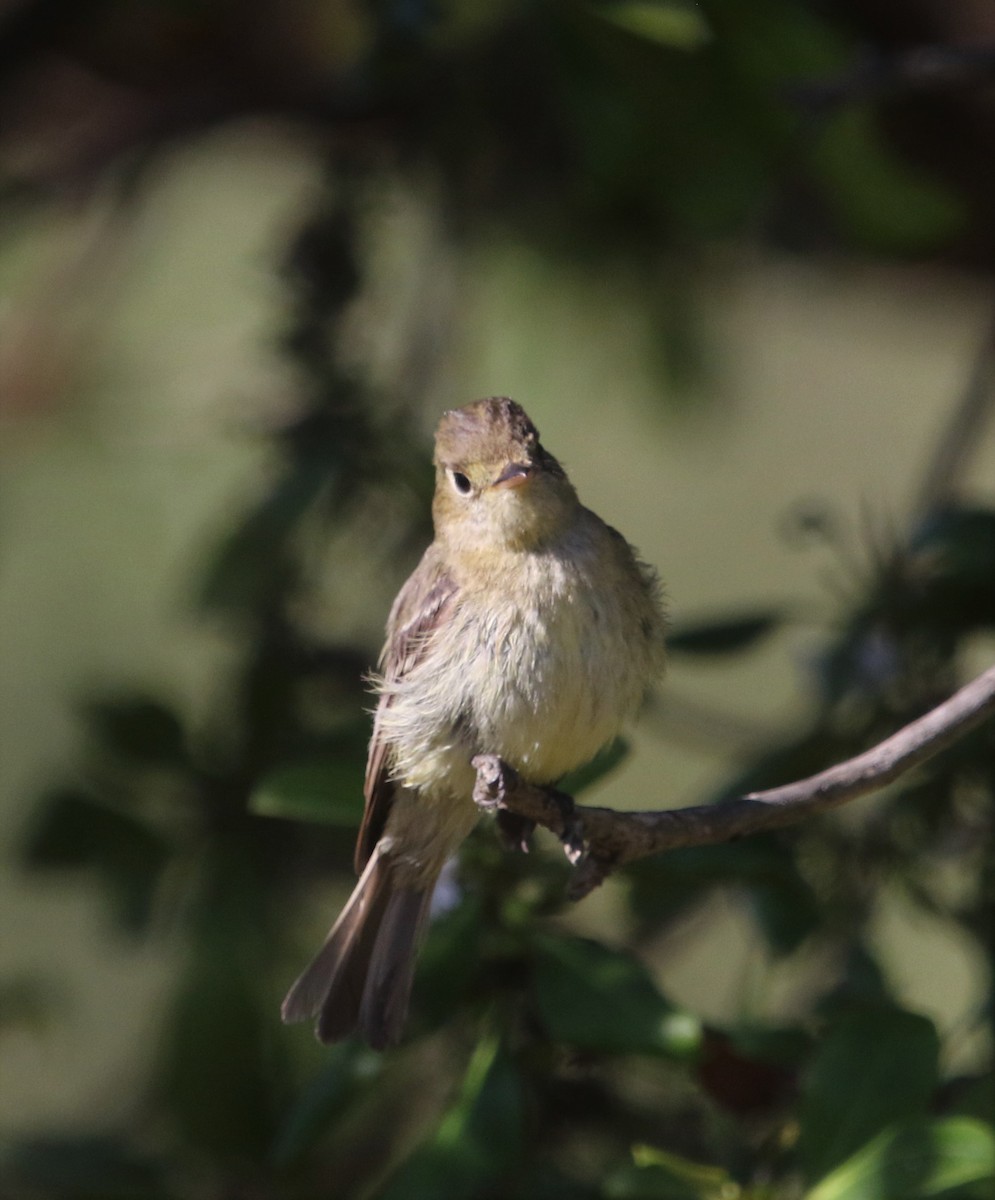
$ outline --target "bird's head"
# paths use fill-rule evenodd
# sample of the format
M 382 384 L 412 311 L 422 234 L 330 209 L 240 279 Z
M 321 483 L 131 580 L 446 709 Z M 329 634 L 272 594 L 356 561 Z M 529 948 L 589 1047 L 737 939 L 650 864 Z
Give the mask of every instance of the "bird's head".
M 444 413 L 437 429 L 435 445 L 436 485 L 433 513 L 437 536 L 469 548 L 496 544 L 520 550 L 536 547 L 562 530 L 576 512 L 577 496 L 559 463 L 541 446 L 538 431 L 521 406 L 507 397 L 490 397 Z

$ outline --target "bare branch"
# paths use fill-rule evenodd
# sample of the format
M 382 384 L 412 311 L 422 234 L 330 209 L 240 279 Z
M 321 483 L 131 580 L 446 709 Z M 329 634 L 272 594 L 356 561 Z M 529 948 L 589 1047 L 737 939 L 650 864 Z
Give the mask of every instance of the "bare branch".
M 947 748 L 995 713 L 995 667 L 990 668 L 934 709 L 860 755 L 803 780 L 722 803 L 671 810 L 624 812 L 603 808 L 575 806 L 561 793 L 526 783 L 496 755 L 479 755 L 472 760 L 478 774 L 473 799 L 483 810 L 510 813 L 550 829 L 564 841 L 567 854 L 578 867 L 569 894 L 576 900 L 590 892 L 613 870 L 628 862 L 676 848 L 718 843 L 776 828 L 831 809 L 880 789 Z

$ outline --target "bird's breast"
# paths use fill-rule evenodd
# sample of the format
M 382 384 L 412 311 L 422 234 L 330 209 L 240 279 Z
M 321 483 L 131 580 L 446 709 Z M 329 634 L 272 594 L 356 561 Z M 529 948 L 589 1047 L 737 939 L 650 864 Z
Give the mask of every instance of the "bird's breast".
M 648 641 L 655 633 L 644 618 L 649 596 L 630 594 L 604 565 L 575 550 L 568 554 L 524 554 L 506 565 L 501 578 L 478 578 L 462 589 L 444 627 L 436 630 L 425 655 L 394 694 L 383 732 L 394 745 L 399 775 L 414 786 L 425 786 L 445 774 L 458 776 L 465 787 L 467 757 L 475 753 L 496 753 L 533 783 L 551 782 L 590 759 L 634 713 L 656 670 Z

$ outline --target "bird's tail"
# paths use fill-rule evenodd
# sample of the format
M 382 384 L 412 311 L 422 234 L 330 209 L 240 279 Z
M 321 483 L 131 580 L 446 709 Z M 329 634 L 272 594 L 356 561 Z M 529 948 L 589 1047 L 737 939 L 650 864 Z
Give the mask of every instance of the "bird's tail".
M 350 898 L 319 951 L 288 992 L 280 1011 L 285 1024 L 316 1018 L 316 1034 L 322 1042 L 335 1042 L 357 1031 L 377 1050 L 399 1040 L 408 1008 L 418 944 L 435 883 L 417 889 L 396 883 L 391 855 L 378 843 Z

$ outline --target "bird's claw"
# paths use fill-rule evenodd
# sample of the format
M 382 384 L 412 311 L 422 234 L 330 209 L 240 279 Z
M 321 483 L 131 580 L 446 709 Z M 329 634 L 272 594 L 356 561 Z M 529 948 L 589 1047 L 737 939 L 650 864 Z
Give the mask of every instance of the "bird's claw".
M 572 865 L 576 865 L 585 855 L 585 846 L 582 834 L 582 825 L 577 815 L 573 797 L 555 789 L 549 789 L 549 794 L 560 810 L 563 827 L 560 837 L 566 856 Z

